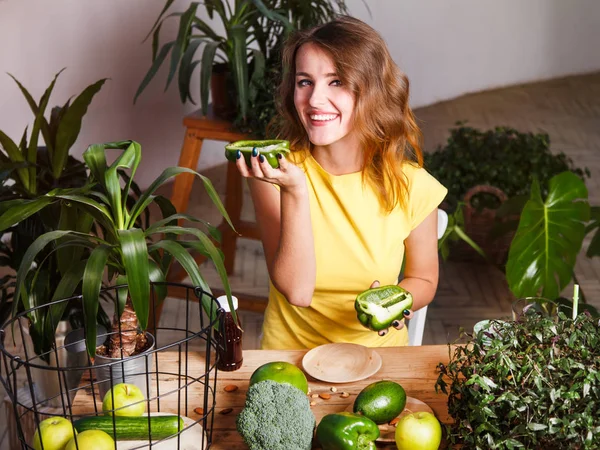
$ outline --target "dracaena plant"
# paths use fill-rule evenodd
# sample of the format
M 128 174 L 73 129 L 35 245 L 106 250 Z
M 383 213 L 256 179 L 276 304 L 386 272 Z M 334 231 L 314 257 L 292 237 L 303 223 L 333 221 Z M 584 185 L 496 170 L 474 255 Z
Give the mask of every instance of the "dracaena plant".
M 75 228 L 66 227 L 43 234 L 28 248 L 17 274 L 15 297 L 25 302 L 28 309 L 36 305 L 25 281 L 31 270 L 38 274 L 43 266 L 32 268 L 32 263 L 39 252 L 48 247 L 55 251 L 66 248 L 72 249 L 68 263 L 72 268 L 71 277 L 82 279 L 82 298 L 86 330 L 87 349 L 91 357 L 95 356 L 96 318 L 103 278 L 107 276 L 108 282 L 126 286 L 118 290 L 109 355 L 114 357 L 129 356 L 133 353 L 148 324 L 151 296 L 151 282 L 159 283 L 164 282 L 173 259 L 177 260 L 189 275 L 192 283 L 207 292 L 211 292 L 189 250 L 198 251 L 211 259 L 221 277 L 224 289 L 231 302 L 231 293 L 221 254 L 210 237 L 218 238 L 219 231 L 209 223 L 185 214 L 178 214 L 169 200 L 154 193 L 164 182 L 181 173 L 190 173 L 200 178 L 210 198 L 230 225 L 230 220 L 210 180 L 190 169 L 179 167 L 166 168 L 129 208 L 127 199 L 135 195 L 130 188 L 141 159 L 141 146 L 133 141 L 123 141 L 89 146 L 83 156 L 90 173 L 90 183 L 81 188 L 55 190 L 34 200 L 22 202 L 8 210 L 0 219 L 0 230 L 25 217 L 56 203 L 76 209 L 93 224 L 90 232 L 82 232 Z M 163 218 L 146 226 L 139 220 L 152 202 L 158 205 Z M 205 311 L 213 315 L 217 313 L 211 306 L 210 298 L 203 296 L 201 301 Z M 179 226 L 178 221 L 182 219 L 201 223 L 203 228 Z M 107 164 L 107 153 L 110 149 L 121 152 L 111 165 Z M 159 301 L 166 296 L 166 287 L 159 285 L 155 287 Z M 55 317 L 62 312 L 57 310 L 50 316 Z M 177 240 L 184 235 L 187 240 Z
M 231 73 L 234 84 L 238 114 L 236 125 L 245 131 L 262 136 L 267 123 L 275 114 L 272 86 L 278 81 L 276 76 L 280 65 L 279 52 L 283 41 L 292 30 L 314 26 L 332 19 L 335 15 L 349 13 L 344 0 L 236 0 L 232 2 L 220 0 L 207 0 L 202 3 L 192 1 L 184 12 L 167 14 L 175 0 L 167 0 L 148 36 L 152 35 L 152 64 L 134 96 L 136 100 L 153 78 L 170 54 L 169 69 L 165 91 L 178 73 L 179 97 L 184 104 L 188 100 L 195 104 L 192 95 L 192 75 L 196 66 L 200 64 L 200 94 L 202 113 L 206 114 L 208 108 L 209 90 L 212 69 L 217 64 L 225 64 Z M 170 18 L 178 18 L 179 24 L 176 38 L 161 45 L 161 25 Z M 225 33 L 220 33 L 210 22 L 218 18 Z M 195 59 L 196 52 L 201 48 L 200 59 Z
M 24 85 L 11 75 L 23 95 L 33 114 L 33 124 L 26 128 L 20 139 L 13 140 L 8 134 L 0 130 L 0 215 L 12 206 L 26 199 L 34 199 L 56 188 L 72 188 L 84 186 L 87 178 L 85 165 L 69 154 L 81 130 L 83 119 L 93 99 L 105 82 L 105 78 L 95 82 L 61 106 L 55 106 L 46 118 L 46 113 L 52 93 L 61 72 L 57 73 L 37 102 Z M 45 232 L 57 229 L 61 223 L 75 223 L 77 219 L 72 208 L 61 208 L 59 204 L 29 216 L 7 228 L 3 228 L 3 235 L 6 239 L 2 244 L 0 264 L 8 273 L 1 279 L 2 305 L 0 309 L 4 312 L 12 308 L 14 274 L 21 263 L 26 249 L 37 237 Z M 67 273 L 68 267 L 60 264 L 57 255 L 61 252 L 40 252 L 34 262 L 37 266 L 45 260 L 44 269 L 35 278 L 31 275 L 25 282 L 39 303 L 49 302 L 64 290 L 61 281 Z M 37 321 L 32 321 L 29 331 L 36 354 L 47 355 L 54 336 L 55 327 L 50 326 L 52 321 L 45 325 L 45 316 L 38 312 Z M 86 221 L 80 221 L 81 230 L 85 231 Z M 69 313 L 65 317 L 71 318 Z

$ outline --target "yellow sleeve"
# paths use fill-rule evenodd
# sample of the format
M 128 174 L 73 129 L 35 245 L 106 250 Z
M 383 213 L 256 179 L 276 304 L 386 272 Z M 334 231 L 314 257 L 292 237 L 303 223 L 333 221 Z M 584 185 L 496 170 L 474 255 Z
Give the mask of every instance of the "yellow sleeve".
M 408 211 L 411 229 L 412 230 L 416 228 L 432 211 L 438 207 L 445 197 L 447 193 L 447 189 L 423 168 L 406 162 L 403 167 L 404 173 L 406 174 L 408 183 Z

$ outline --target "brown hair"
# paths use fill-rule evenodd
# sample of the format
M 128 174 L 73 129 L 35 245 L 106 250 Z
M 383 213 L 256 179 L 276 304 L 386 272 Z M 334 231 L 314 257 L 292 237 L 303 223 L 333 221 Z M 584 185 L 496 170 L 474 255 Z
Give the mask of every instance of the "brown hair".
M 298 31 L 287 40 L 282 53 L 283 65 L 283 76 L 279 91 L 279 111 L 283 118 L 280 131 L 280 138 L 289 140 L 292 148 L 296 150 L 311 149 L 311 144 L 295 109 L 294 101 L 296 53 L 301 46 L 307 43 L 315 44 L 331 56 L 342 84 L 355 95 L 355 120 L 354 125 L 364 149 L 364 155 L 362 175 L 375 189 L 382 207 L 389 213 L 398 205 L 405 206 L 408 188 L 406 179 L 401 170 L 401 163 L 405 160 L 415 161 L 422 167 L 421 134 L 409 105 L 409 81 L 395 64 L 382 37 L 371 27 L 358 19 L 347 16 L 340 16 L 332 21 L 310 29 Z

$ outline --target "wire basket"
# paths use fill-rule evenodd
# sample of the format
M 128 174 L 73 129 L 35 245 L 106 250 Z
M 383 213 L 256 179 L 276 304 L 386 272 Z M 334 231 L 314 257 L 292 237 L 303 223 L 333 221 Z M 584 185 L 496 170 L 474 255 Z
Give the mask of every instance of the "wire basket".
M 87 354 L 85 343 L 85 328 L 73 330 L 67 334 L 56 333 L 49 352 L 38 354 L 34 353 L 29 332 L 29 314 L 50 316 L 62 302 L 81 301 L 81 295 L 64 299 L 22 312 L 7 322 L 0 331 L 0 346 L 1 358 L 0 379 L 6 390 L 5 408 L 9 408 L 8 427 L 11 448 L 33 449 L 36 431 L 43 420 L 54 417 L 58 427 L 63 418 L 67 419 L 71 434 L 90 417 L 103 418 L 90 421 L 109 434 L 114 440 L 114 449 L 207 449 L 211 447 L 214 412 L 216 403 L 217 359 L 222 345 L 213 334 L 224 312 L 214 297 L 198 288 L 176 283 L 153 283 L 150 307 L 150 317 L 144 352 L 128 358 L 104 358 L 97 356 L 92 362 Z M 136 426 L 147 431 L 141 436 L 127 436 L 127 441 L 122 438 L 132 430 L 120 426 L 121 417 L 115 417 L 125 410 L 138 416 Z M 144 398 L 127 397 L 131 403 L 123 407 L 118 403 L 124 396 L 122 391 L 110 388 L 120 383 L 134 384 L 139 387 Z M 156 317 L 164 307 L 163 303 L 177 301 L 176 317 L 163 317 L 159 325 Z M 97 344 L 101 344 L 113 335 L 123 336 L 120 324 L 117 332 L 98 330 Z M 154 419 L 168 414 L 176 425 L 174 432 L 165 431 L 163 424 L 170 419 Z M 155 289 L 165 287 L 169 292 L 162 304 L 156 297 Z M 207 314 L 198 301 L 205 295 L 211 310 Z M 119 286 L 101 291 L 115 298 Z M 21 349 L 13 344 L 20 338 L 23 344 Z M 103 409 L 103 401 L 106 397 L 109 402 Z M 36 445 L 44 444 L 45 438 Z

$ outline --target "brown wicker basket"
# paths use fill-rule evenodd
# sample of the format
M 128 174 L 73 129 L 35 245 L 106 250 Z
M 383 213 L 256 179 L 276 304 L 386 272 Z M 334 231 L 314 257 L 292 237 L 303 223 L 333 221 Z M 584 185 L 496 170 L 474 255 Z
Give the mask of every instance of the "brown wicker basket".
M 499 237 L 493 237 L 490 235 L 497 220 L 495 209 L 485 208 L 479 210 L 472 205 L 471 201 L 475 195 L 482 193 L 487 193 L 496 196 L 502 205 L 507 199 L 507 195 L 500 189 L 489 185 L 477 185 L 470 189 L 465 195 L 463 200 L 465 204 L 464 208 L 465 230 L 468 236 L 476 242 L 481 247 L 488 257 L 489 261 L 497 265 L 504 265 L 506 262 L 510 245 L 514 236 L 514 232 L 507 233 Z M 452 259 L 463 261 L 481 261 L 482 257 L 466 243 L 462 241 L 451 250 L 450 255 Z

